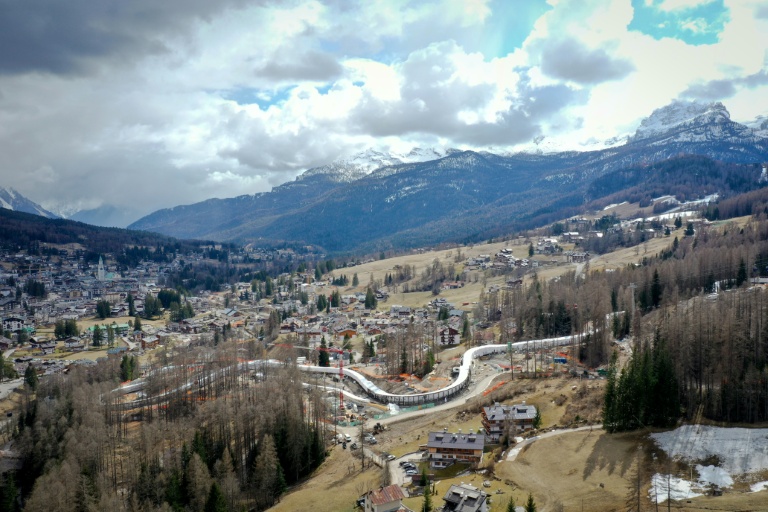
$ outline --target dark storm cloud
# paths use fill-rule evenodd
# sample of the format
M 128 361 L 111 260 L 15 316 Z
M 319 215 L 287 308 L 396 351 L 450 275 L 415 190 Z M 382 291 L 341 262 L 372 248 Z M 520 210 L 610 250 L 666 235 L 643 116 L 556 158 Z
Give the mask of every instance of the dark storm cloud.
M 740 82 L 745 86 L 749 88 L 752 88 L 768 84 L 768 73 L 766 70 L 762 70 L 754 74 L 749 75 L 743 78 Z
M 693 84 L 680 95 L 685 98 L 696 99 L 711 101 L 731 97 L 736 93 L 736 88 L 733 80 L 714 80 L 706 82 Z
M 720 79 L 696 83 L 688 87 L 680 96 L 684 98 L 705 100 L 709 101 L 725 99 L 735 95 L 740 87 L 750 88 L 750 89 L 768 84 L 768 72 L 762 70 L 751 75 L 729 79 Z
M 210 1 L 204 0 L 0 0 L 0 74 L 39 72 L 70 74 L 85 71 L 89 63 L 105 58 L 114 57 L 126 58 L 165 51 L 164 39 L 189 29 L 191 19 L 209 20 L 216 13 L 241 3 L 245 0 Z
M 612 57 L 603 49 L 590 49 L 573 39 L 562 39 L 564 40 L 546 41 L 539 43 L 541 47 L 541 68 L 544 73 L 552 77 L 571 81 L 582 84 L 594 84 L 623 78 L 635 69 L 634 65 L 629 61 Z
M 297 55 L 292 52 L 281 52 L 276 54 L 271 61 L 256 70 L 257 76 L 278 81 L 301 81 L 305 80 L 320 81 L 328 81 L 339 77 L 343 71 L 341 65 L 332 55 L 315 51 L 310 51 Z

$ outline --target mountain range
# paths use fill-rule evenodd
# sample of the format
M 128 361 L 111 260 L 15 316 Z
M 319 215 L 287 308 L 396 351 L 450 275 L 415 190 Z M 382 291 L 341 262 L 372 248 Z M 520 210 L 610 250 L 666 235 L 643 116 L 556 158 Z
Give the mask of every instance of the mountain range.
M 601 150 L 502 154 L 454 150 L 419 150 L 399 156 L 369 151 L 354 158 L 307 171 L 292 181 L 276 187 L 270 192 L 225 199 L 212 199 L 194 204 L 159 210 L 128 226 L 132 229 L 147 230 L 178 237 L 272 244 L 288 241 L 319 245 L 330 252 L 340 252 L 429 245 L 446 241 L 469 241 L 529 227 L 546 220 L 555 212 L 577 208 L 596 198 L 590 196 L 590 183 L 618 169 L 650 164 L 681 155 L 701 155 L 721 162 L 750 163 L 768 161 L 768 130 L 758 122 L 752 127 L 732 121 L 726 108 L 720 103 L 676 102 L 659 109 L 643 120 L 635 133 L 616 145 Z
M 370 150 L 304 172 L 293 181 L 282 184 L 269 192 L 212 200 L 157 211 L 129 225 L 130 229 L 155 232 L 183 239 L 201 239 L 274 245 L 286 242 L 318 245 L 330 253 L 368 251 L 429 245 L 445 242 L 469 242 L 541 225 L 579 212 L 584 206 L 610 193 L 615 195 L 630 174 L 634 197 L 643 186 L 643 168 L 652 169 L 652 164 L 683 155 L 698 155 L 722 162 L 749 164 L 768 161 L 768 119 L 761 115 L 749 124 L 735 123 L 722 103 L 675 102 L 651 113 L 631 135 L 607 140 L 599 151 L 556 151 L 550 142 L 531 152 L 497 153 L 419 147 L 404 153 Z M 77 212 L 69 218 L 96 225 L 122 226 L 130 214 L 107 205 L 96 210 Z M 0 207 L 52 218 L 60 217 L 12 190 L 0 188 Z M 758 169 L 753 186 L 763 186 Z M 653 190 L 662 190 L 654 183 Z
M 0 208 L 32 214 L 52 219 L 61 217 L 53 213 L 27 198 L 12 188 L 0 187 Z

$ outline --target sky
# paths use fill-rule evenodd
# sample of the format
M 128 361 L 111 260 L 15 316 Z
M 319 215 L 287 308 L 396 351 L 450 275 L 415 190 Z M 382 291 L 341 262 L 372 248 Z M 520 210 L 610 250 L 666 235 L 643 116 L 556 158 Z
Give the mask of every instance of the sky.
M 0 0 L 0 186 L 11 187 L 46 207 L 65 213 L 106 205 L 129 209 L 136 218 L 161 208 L 266 191 L 309 169 L 369 149 L 407 152 L 412 146 L 511 151 L 544 139 L 576 150 L 615 136 L 633 133 L 644 116 L 675 100 L 722 101 L 735 121 L 746 121 L 768 112 L 768 4 L 759 0 L 397 0 L 374 1 L 316 0 L 257 1 L 233 0 Z

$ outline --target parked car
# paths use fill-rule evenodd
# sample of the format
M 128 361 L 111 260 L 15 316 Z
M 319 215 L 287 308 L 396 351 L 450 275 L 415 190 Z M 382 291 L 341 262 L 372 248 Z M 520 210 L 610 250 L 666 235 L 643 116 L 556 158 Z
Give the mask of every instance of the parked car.
M 391 461 L 395 459 L 396 457 L 394 455 L 390 454 L 388 455 L 387 455 L 386 459 L 389 461 Z

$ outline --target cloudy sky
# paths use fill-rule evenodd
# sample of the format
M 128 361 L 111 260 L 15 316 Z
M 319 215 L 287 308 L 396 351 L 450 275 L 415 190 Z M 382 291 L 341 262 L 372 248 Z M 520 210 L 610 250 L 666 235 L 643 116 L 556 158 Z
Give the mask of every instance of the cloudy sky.
M 13 187 L 44 206 L 72 210 L 108 204 L 135 209 L 138 214 L 201 200 L 266 191 L 305 170 L 369 148 L 400 150 L 430 146 L 501 150 L 517 147 L 541 137 L 575 147 L 633 131 L 644 116 L 676 99 L 724 102 L 735 121 L 746 121 L 768 112 L 768 6 L 762 0 L 394 0 L 374 1 L 316 0 L 258 1 L 236 0 L 0 0 L 0 186 Z

